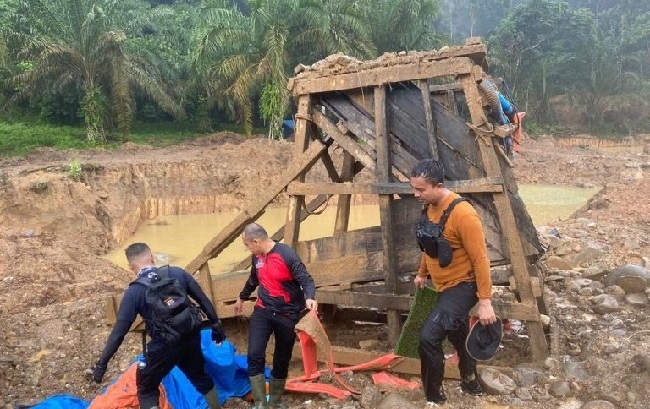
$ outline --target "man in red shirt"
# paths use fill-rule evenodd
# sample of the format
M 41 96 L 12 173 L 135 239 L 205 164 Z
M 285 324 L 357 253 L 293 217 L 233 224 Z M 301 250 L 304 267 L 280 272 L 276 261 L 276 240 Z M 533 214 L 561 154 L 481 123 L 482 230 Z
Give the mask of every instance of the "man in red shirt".
M 243 301 L 249 298 L 252 292 L 257 288 L 257 299 L 250 321 L 247 355 L 250 379 L 255 402 L 255 408 L 283 408 L 282 399 L 288 373 L 288 368 L 296 338 L 295 326 L 303 309 L 317 310 L 317 303 L 315 297 L 315 284 L 296 252 L 288 246 L 273 241 L 262 226 L 252 223 L 245 227 L 242 236 L 243 242 L 252 254 L 252 265 L 250 275 L 235 304 L 235 314 L 243 314 Z M 266 401 L 266 384 L 264 374 L 266 348 L 270 335 L 274 333 L 275 345 L 270 383 L 269 402 Z

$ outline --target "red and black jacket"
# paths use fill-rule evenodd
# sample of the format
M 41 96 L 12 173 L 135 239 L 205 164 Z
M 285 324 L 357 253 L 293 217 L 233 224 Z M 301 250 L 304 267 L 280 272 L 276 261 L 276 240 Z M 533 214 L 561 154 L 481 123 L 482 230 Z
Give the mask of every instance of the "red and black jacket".
M 285 244 L 276 243 L 274 247 L 266 254 L 252 256 L 251 274 L 240 294 L 242 300 L 248 299 L 253 291 L 257 288 L 258 297 L 255 306 L 265 308 L 274 313 L 285 314 L 299 314 L 305 307 L 305 299 L 315 299 L 315 285 L 313 279 L 294 250 Z

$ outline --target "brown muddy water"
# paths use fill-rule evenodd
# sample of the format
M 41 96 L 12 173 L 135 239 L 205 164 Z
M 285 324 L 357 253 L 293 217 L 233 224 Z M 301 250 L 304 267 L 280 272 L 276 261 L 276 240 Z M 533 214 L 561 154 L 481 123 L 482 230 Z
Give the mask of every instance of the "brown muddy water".
M 123 251 L 125 247 L 134 242 L 146 242 L 152 247 L 160 264 L 187 265 L 219 231 L 240 214 L 233 211 L 198 215 L 161 216 L 143 223 L 135 234 L 119 247 L 110 252 L 106 257 L 117 265 L 127 269 Z M 567 219 L 577 210 L 586 204 L 587 200 L 597 193 L 600 188 L 583 188 L 568 186 L 530 184 L 532 185 L 519 185 L 519 191 L 535 226 L 551 224 L 555 221 Z M 309 216 L 301 225 L 300 240 L 308 240 L 332 235 L 336 214 L 336 206 L 330 206 L 325 209 L 322 214 Z M 231 271 L 233 266 L 249 256 L 243 244 L 238 238 L 217 257 L 209 262 L 211 274 L 218 274 Z M 351 208 L 349 231 L 379 225 L 379 209 L 377 205 L 356 205 Z M 272 234 L 285 223 L 286 208 L 269 208 L 258 222 Z

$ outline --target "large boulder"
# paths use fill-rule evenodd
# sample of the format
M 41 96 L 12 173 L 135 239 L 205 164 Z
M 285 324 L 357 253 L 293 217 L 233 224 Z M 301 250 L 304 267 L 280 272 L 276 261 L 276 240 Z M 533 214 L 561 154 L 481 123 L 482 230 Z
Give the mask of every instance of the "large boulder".
M 626 294 L 643 293 L 650 284 L 650 271 L 640 266 L 629 264 L 613 270 L 605 276 L 603 283 L 607 286 L 616 285 L 622 288 Z

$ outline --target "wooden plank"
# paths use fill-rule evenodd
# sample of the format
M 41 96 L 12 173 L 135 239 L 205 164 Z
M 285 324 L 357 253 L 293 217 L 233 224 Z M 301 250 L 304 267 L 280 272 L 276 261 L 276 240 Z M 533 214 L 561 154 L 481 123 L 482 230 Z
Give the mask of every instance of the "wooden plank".
M 536 306 L 526 304 L 511 302 L 506 302 L 498 300 L 493 300 L 493 307 L 497 316 L 503 319 L 514 319 L 527 321 L 528 325 L 540 320 L 539 312 Z M 476 315 L 476 308 L 472 308 L 470 315 Z
M 391 194 L 406 195 L 412 194 L 412 189 L 409 183 L 404 182 L 366 183 L 362 182 L 348 183 L 316 182 L 292 182 L 287 187 L 287 192 L 292 195 L 338 194 L 341 195 L 364 194 L 393 195 Z M 473 193 L 490 193 L 503 192 L 503 186 L 498 182 L 502 179 L 498 177 L 491 178 L 480 178 L 472 180 L 462 181 L 451 181 L 445 183 L 446 187 L 452 191 L 462 194 Z
M 459 82 L 451 82 L 453 83 L 441 84 L 433 84 L 429 85 L 429 91 L 432 93 L 448 93 L 448 91 L 463 91 L 463 85 Z M 499 85 L 503 82 L 503 78 L 491 78 L 490 80 L 494 85 Z
M 378 308 L 402 311 L 409 311 L 412 299 L 410 295 L 382 294 L 376 294 L 348 291 L 318 291 L 318 299 L 319 303 L 368 308 Z
M 348 130 L 356 136 L 361 141 L 365 142 L 364 147 L 369 154 L 374 157 L 376 148 L 374 115 L 365 111 L 363 107 L 358 105 L 353 101 L 342 95 L 336 94 L 328 94 L 321 97 L 322 104 L 344 121 Z M 409 175 L 412 167 L 420 160 L 410 152 L 395 138 L 391 136 L 390 140 L 391 146 L 393 173 L 398 173 L 404 175 Z
M 375 159 L 367 153 L 350 137 L 342 133 L 335 125 L 331 123 L 329 119 L 320 113 L 314 112 L 312 115 L 314 122 L 317 126 L 331 137 L 344 149 L 371 171 L 375 171 Z
M 447 94 L 450 90 L 451 92 L 458 91 L 462 91 L 462 84 L 458 82 L 451 82 L 453 83 L 441 84 L 433 84 L 429 85 L 429 92 L 432 93 L 440 93 Z
M 298 108 L 296 116 L 296 126 L 294 147 L 293 158 L 298 158 L 302 156 L 307 148 L 310 140 L 310 134 L 311 122 L 308 121 L 311 109 L 311 95 L 301 95 L 298 99 Z M 296 244 L 298 240 L 300 229 L 300 215 L 301 209 L 304 204 L 304 196 L 294 195 L 290 195 L 285 224 L 285 244 L 293 248 Z M 296 176 L 295 180 L 302 182 L 305 180 L 305 172 L 303 171 Z
M 427 80 L 420 80 L 419 85 L 421 90 L 423 107 L 424 109 L 428 138 L 431 154 L 431 158 L 435 160 L 439 160 L 436 132 L 436 125 L 433 117 L 431 105 L 431 99 L 428 82 Z
M 426 123 L 423 117 L 421 121 L 416 120 L 398 104 L 395 103 L 392 91 L 389 98 L 390 131 L 394 138 L 398 139 L 403 147 L 410 153 L 416 157 L 422 156 L 429 157 L 428 153 L 430 149 L 427 133 Z
M 192 273 L 199 269 L 201 265 L 208 261 L 211 258 L 215 257 L 229 245 L 234 239 L 240 235 L 245 225 L 257 219 L 264 211 L 267 205 L 292 181 L 301 173 L 310 168 L 327 148 L 319 141 L 315 141 L 303 155 L 295 160 L 279 177 L 276 184 L 270 186 L 266 189 L 258 202 L 254 203 L 247 208 L 206 245 L 200 254 L 191 261 L 186 267 L 186 271 Z
M 317 78 L 299 77 L 290 83 L 291 88 L 294 95 L 301 95 L 335 91 L 347 90 L 381 85 L 390 83 L 464 74 L 470 73 L 473 64 L 469 57 L 455 57 L 437 61 L 420 62 L 416 64 L 404 64 L 396 66 L 384 66 L 369 70 L 353 73 L 348 73 Z
M 226 302 L 235 301 L 238 297 L 245 283 L 248 279 L 250 275 L 250 271 L 244 270 L 241 270 L 215 276 L 213 276 L 211 282 L 214 302 Z
M 392 309 L 402 311 L 409 311 L 413 297 L 409 295 L 381 294 L 376 294 L 353 291 L 325 291 L 321 290 L 318 295 L 319 303 L 330 304 L 360 308 L 369 308 Z M 530 323 L 539 321 L 540 317 L 536 305 L 529 305 L 521 303 L 513 303 L 494 300 L 493 305 L 495 312 L 500 318 L 507 319 L 515 319 L 524 320 Z M 473 308 L 470 314 L 475 316 L 477 308 Z
M 207 262 L 200 266 L 198 281 L 201 287 L 210 301 L 214 303 L 215 299 L 212 282 L 212 278 L 209 266 Z
M 388 106 L 386 92 L 386 87 L 382 85 L 374 88 L 374 98 L 375 138 L 377 142 L 377 167 L 376 172 L 378 182 L 391 182 L 391 165 L 390 138 L 387 114 Z M 380 218 L 382 231 L 383 265 L 385 276 L 385 282 L 387 293 L 393 294 L 397 292 L 398 281 L 396 259 L 396 245 L 394 237 L 393 208 L 393 194 L 379 195 Z M 389 309 L 387 313 L 388 323 L 387 321 L 388 338 L 390 345 L 395 345 L 401 332 L 401 321 L 398 310 Z
M 338 198 L 337 211 L 334 230 L 334 235 L 339 234 L 348 230 L 349 220 L 350 216 L 351 194 L 341 194 Z M 349 152 L 345 151 L 343 161 L 340 180 L 343 182 L 352 182 L 354 175 L 354 169 L 355 159 Z
M 494 200 L 502 233 L 502 238 L 505 242 L 519 294 L 524 305 L 531 305 L 538 316 L 537 303 L 533 293 L 531 280 L 528 274 L 527 260 L 524 253 L 524 249 L 509 198 L 507 194 L 495 194 Z M 479 66 L 471 74 L 463 76 L 461 80 L 474 126 L 479 126 L 486 121 L 476 81 L 483 76 Z M 537 317 L 537 321 L 528 323 L 533 360 L 541 361 L 548 356 L 548 346 L 542 324 Z M 479 138 L 479 146 L 487 176 L 495 176 L 502 175 L 502 169 L 495 151 L 496 145 L 495 141 L 484 141 Z
M 117 313 L 119 304 L 117 299 L 113 296 L 109 296 L 111 297 L 107 297 L 105 305 L 105 313 L 107 324 L 111 325 L 115 323 L 117 319 Z
M 338 366 L 355 366 L 381 358 L 386 352 L 369 351 L 339 346 L 332 346 L 331 351 L 334 364 Z M 387 371 L 393 373 L 408 375 L 420 376 L 421 364 L 419 359 L 407 357 L 401 357 L 393 362 Z M 445 379 L 452 379 L 456 380 L 460 379 L 460 375 L 457 362 L 445 361 L 445 366 L 444 375 Z M 303 359 L 302 350 L 298 342 L 294 347 L 292 356 L 292 360 L 297 361 Z M 269 342 L 267 349 L 267 361 L 271 362 L 273 356 L 274 346 L 273 342 Z M 479 364 L 478 368 L 482 369 L 485 367 Z M 323 362 L 320 356 L 318 361 Z
M 219 315 L 220 319 L 225 319 L 230 318 L 239 317 L 234 310 L 234 302 L 230 301 L 231 302 L 216 302 L 215 306 L 219 311 Z M 243 311 L 242 316 L 248 317 L 252 314 L 256 301 L 257 300 L 247 300 L 243 302 Z
M 455 92 L 450 90 L 451 91 L 447 91 L 447 101 L 448 107 L 453 114 L 458 116 L 459 114 L 457 102 Z
M 332 158 L 329 154 L 329 152 L 325 152 L 321 157 L 321 161 L 325 168 L 330 179 L 334 182 L 339 183 L 343 182 L 342 178 L 339 174 L 335 166 Z M 344 153 L 349 155 L 346 150 Z

